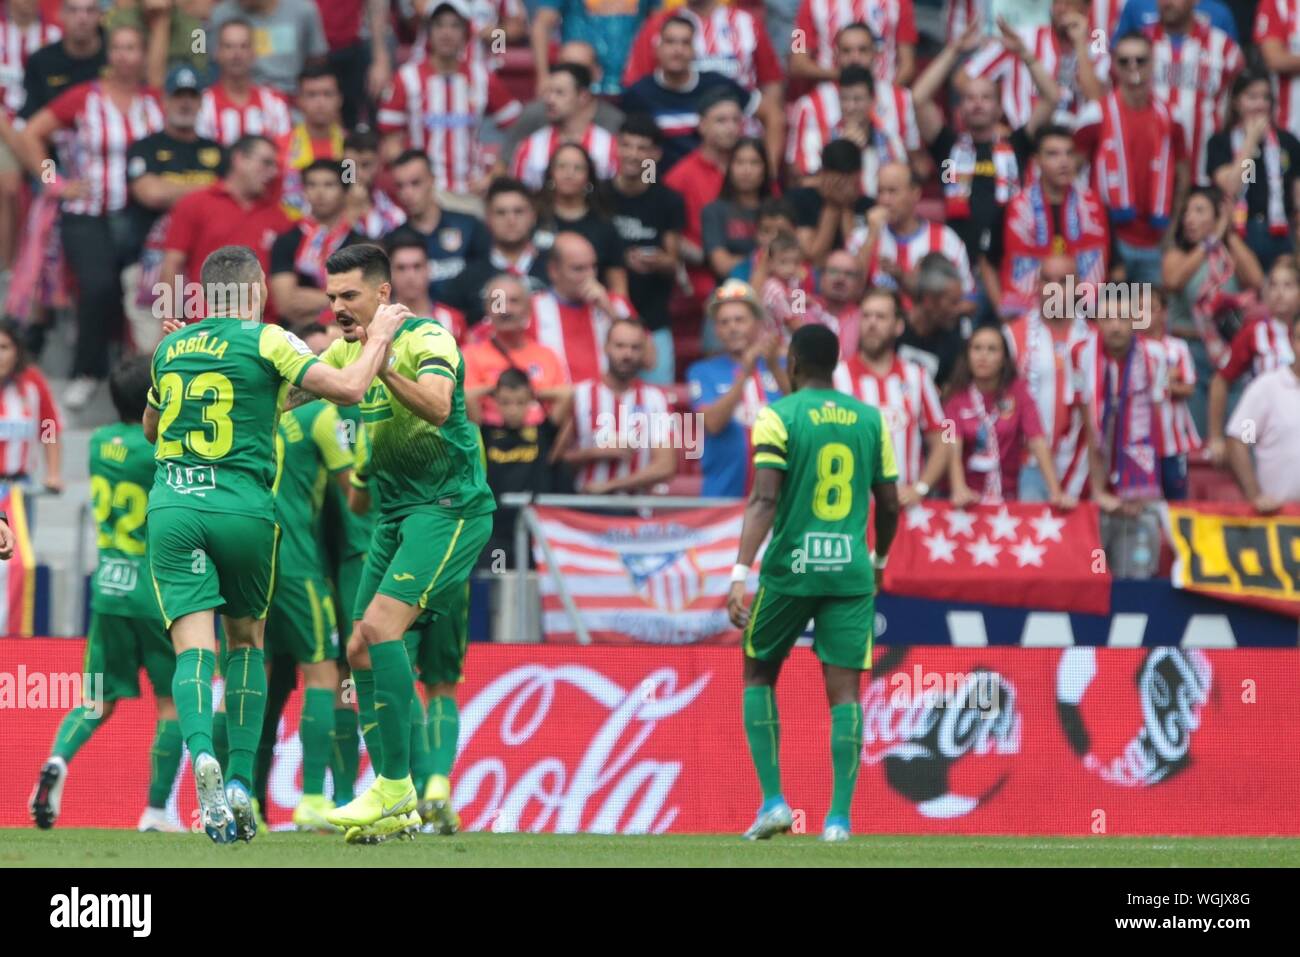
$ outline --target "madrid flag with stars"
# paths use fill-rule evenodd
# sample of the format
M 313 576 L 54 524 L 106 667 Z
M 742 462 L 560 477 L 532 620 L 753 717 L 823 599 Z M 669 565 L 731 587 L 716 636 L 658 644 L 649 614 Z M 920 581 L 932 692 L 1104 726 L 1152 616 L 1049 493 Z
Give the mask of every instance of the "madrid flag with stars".
M 904 512 L 895 543 L 891 549 L 884 581 L 885 592 L 929 599 L 1097 614 L 1109 614 L 1111 579 L 1100 546 L 1097 506 L 1084 502 L 1070 512 L 1058 512 L 1043 504 L 1010 503 L 954 509 L 944 502 L 926 501 Z

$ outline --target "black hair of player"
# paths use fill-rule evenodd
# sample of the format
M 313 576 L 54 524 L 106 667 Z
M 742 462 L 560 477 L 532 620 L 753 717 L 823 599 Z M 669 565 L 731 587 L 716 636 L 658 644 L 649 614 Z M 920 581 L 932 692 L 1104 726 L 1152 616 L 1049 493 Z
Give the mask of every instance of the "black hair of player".
M 839 360 L 839 339 L 830 329 L 820 324 L 810 323 L 798 328 L 790 340 L 789 353 L 792 379 L 797 377 L 801 387 L 813 383 L 829 383 Z
M 152 386 L 151 358 L 146 356 L 136 356 L 122 362 L 113 369 L 109 377 L 109 389 L 111 400 L 121 421 L 127 423 L 140 423 L 147 404 L 147 395 Z
M 364 281 L 375 286 L 391 282 L 391 271 L 389 257 L 380 246 L 368 243 L 363 243 L 343 247 L 328 257 L 325 265 L 327 274 L 333 275 L 360 270 Z

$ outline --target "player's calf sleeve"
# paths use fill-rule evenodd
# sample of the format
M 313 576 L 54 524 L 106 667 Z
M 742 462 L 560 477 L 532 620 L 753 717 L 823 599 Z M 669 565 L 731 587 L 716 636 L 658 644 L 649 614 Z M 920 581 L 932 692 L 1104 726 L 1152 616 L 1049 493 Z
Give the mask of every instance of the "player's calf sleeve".
M 156 726 L 155 736 L 150 754 L 151 760 L 151 772 L 148 796 L 148 807 L 161 809 L 165 807 L 174 782 L 181 758 L 183 742 L 180 723 L 175 720 L 159 720 Z
M 216 664 L 215 652 L 199 649 L 191 649 L 179 653 L 172 686 L 172 696 L 177 708 L 181 732 L 192 759 L 203 753 L 215 754 L 213 746 L 213 705 L 212 682 Z
M 848 818 L 859 770 L 862 746 L 862 711 L 858 701 L 831 706 L 831 753 L 833 776 L 833 787 L 831 804 L 828 816 Z
M 62 720 L 56 733 L 51 754 L 60 757 L 69 762 L 93 734 L 103 720 L 103 715 L 95 716 L 90 710 L 83 706 L 69 711 Z
M 424 785 L 431 772 L 432 759 L 424 706 L 418 694 L 413 692 L 410 707 L 410 740 L 411 772 L 414 784 L 418 793 L 423 794 Z
M 325 770 L 331 754 L 331 739 L 334 722 L 334 694 L 331 689 L 308 687 L 304 693 L 302 713 L 300 721 L 300 737 L 303 753 L 303 795 L 323 795 Z
M 229 769 L 226 780 L 238 780 L 251 790 L 253 786 L 256 754 L 262 734 L 266 707 L 267 683 L 263 649 L 244 647 L 231 652 L 228 662 L 226 693 L 226 707 L 230 754 Z
M 380 735 L 382 740 L 381 775 L 390 780 L 402 780 L 410 776 L 410 701 L 414 691 L 410 662 L 403 642 L 399 640 L 374 644 L 369 648 L 375 685 L 375 696 Z
M 448 696 L 440 696 L 431 699 L 428 708 L 428 736 L 432 753 L 432 761 L 431 774 L 449 778 L 456 758 L 459 729 L 459 718 L 456 698 Z
M 356 682 L 358 701 L 358 717 L 361 735 L 365 741 L 366 749 L 374 773 L 379 776 L 382 766 L 383 744 L 378 725 L 374 674 L 372 670 L 361 670 L 353 669 L 353 676 Z
M 333 783 L 333 801 L 340 806 L 349 802 L 354 798 L 355 785 L 359 769 L 359 738 L 357 712 L 349 708 L 336 708 L 334 712 L 334 726 L 330 766 Z
M 781 791 L 779 760 L 779 717 L 773 688 L 766 686 L 747 687 L 743 693 L 743 716 L 746 735 L 761 787 L 764 801 L 779 796 Z

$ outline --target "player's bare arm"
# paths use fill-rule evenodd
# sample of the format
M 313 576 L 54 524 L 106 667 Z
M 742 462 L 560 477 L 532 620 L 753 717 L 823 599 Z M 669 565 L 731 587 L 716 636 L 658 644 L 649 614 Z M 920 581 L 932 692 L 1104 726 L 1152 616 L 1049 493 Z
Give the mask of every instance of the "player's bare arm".
M 883 561 L 886 557 L 896 534 L 901 507 L 896 482 L 883 482 L 872 486 L 872 494 L 875 505 L 875 553 L 877 557 L 875 573 L 877 590 L 881 588 L 883 576 Z
M 157 442 L 160 413 L 151 406 L 146 406 L 142 418 L 142 424 L 145 435 L 148 441 L 155 443 Z
M 755 477 L 750 496 L 746 504 L 736 565 L 752 566 L 760 546 L 770 533 L 775 517 L 779 496 L 785 477 L 784 470 L 769 468 L 755 469 Z M 729 619 L 735 627 L 743 629 L 748 623 L 750 613 L 745 604 L 747 582 L 743 581 L 731 582 L 727 604 Z M 895 498 L 895 525 L 897 517 L 897 504 Z

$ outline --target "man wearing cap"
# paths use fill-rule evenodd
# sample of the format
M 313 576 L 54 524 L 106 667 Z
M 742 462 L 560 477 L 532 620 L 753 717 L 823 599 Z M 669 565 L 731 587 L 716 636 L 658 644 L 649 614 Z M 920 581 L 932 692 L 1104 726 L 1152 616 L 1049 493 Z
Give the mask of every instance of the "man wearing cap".
M 702 415 L 705 435 L 702 462 L 703 481 L 702 496 L 739 497 L 746 495 L 750 474 L 749 434 L 760 410 L 791 390 L 781 359 L 782 339 L 768 319 L 753 288 L 739 280 L 728 280 L 711 296 L 706 309 L 725 352 L 692 364 L 687 373 L 693 410 Z
M 471 201 L 480 201 L 495 173 L 503 168 L 499 160 L 492 166 L 484 162 L 478 133 L 485 119 L 504 129 L 516 120 L 523 107 L 501 80 L 478 61 L 470 61 L 462 57 L 470 38 L 470 14 L 465 0 L 441 0 L 435 7 L 428 23 L 430 56 L 422 62 L 405 64 L 398 72 L 378 114 L 378 129 L 383 136 L 382 155 L 389 162 L 406 147 L 422 150 L 430 157 L 437 189 Z
M 187 65 L 178 65 L 169 72 L 165 82 L 164 129 L 136 142 L 128 151 L 127 177 L 131 200 L 129 211 L 135 223 L 135 234 L 145 242 L 140 260 L 127 267 L 123 274 L 127 314 L 134 343 L 142 352 L 150 352 L 160 337 L 161 327 L 152 313 L 153 287 L 160 277 L 167 215 L 179 199 L 215 182 L 222 173 L 223 153 L 219 143 L 198 135 L 196 125 L 204 83 L 194 69 Z

